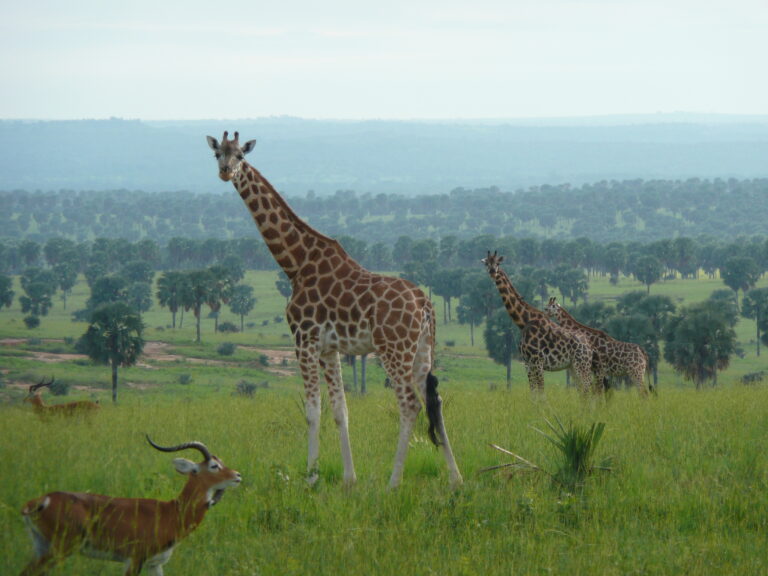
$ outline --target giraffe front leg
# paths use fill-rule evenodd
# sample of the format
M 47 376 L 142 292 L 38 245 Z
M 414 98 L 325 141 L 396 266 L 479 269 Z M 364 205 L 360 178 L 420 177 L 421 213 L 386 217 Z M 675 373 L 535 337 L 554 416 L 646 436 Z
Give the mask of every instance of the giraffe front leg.
M 334 417 L 339 433 L 341 451 L 344 469 L 344 484 L 349 485 L 356 483 L 356 477 L 352 455 L 348 425 L 348 413 L 338 352 L 334 352 L 320 358 L 320 364 L 324 371 L 324 375 L 329 388 L 329 396 Z
M 313 345 L 296 349 L 305 390 L 305 415 L 308 427 L 308 448 L 307 471 L 307 480 L 310 485 L 314 485 L 319 477 L 319 432 L 321 413 L 321 401 L 319 385 L 319 361 L 316 350 L 316 346 Z
M 543 369 L 539 364 L 534 364 L 530 363 L 526 364 L 526 368 L 529 384 L 530 391 L 535 394 L 539 394 L 543 393 L 544 386 Z

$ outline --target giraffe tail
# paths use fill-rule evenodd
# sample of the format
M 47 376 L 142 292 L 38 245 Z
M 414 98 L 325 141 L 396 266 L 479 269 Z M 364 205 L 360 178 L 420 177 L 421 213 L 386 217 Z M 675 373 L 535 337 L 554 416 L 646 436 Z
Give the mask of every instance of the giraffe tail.
M 437 446 L 441 445 L 441 440 L 437 438 L 436 430 L 442 431 L 443 427 L 441 406 L 442 401 L 437 390 L 438 380 L 436 376 L 429 372 L 426 381 L 426 395 L 425 399 L 426 411 L 429 423 L 428 433 L 431 441 Z

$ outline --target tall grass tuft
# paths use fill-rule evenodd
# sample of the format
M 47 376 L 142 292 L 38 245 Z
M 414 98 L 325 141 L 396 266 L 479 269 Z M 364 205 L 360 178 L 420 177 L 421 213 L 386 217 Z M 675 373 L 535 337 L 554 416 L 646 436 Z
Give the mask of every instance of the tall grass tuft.
M 551 474 L 554 482 L 567 492 L 574 493 L 582 489 L 587 478 L 595 471 L 611 471 L 611 457 L 605 457 L 599 463 L 595 463 L 595 452 L 605 429 L 605 422 L 594 422 L 587 428 L 581 427 L 571 422 L 567 428 L 563 424 L 555 415 L 556 427 L 551 421 L 544 419 L 552 434 L 533 428 L 552 443 L 557 449 L 559 453 L 559 462 L 556 471 Z
M 513 462 L 486 468 L 481 471 L 487 471 L 510 468 L 537 471 L 548 475 L 562 491 L 573 494 L 581 491 L 588 477 L 595 471 L 611 471 L 611 457 L 605 457 L 599 463 L 595 464 L 595 454 L 605 428 L 605 422 L 594 422 L 587 429 L 571 423 L 567 428 L 555 415 L 556 426 L 545 418 L 546 425 L 551 429 L 551 434 L 534 427 L 533 429 L 543 435 L 558 451 L 559 458 L 555 471 L 550 471 L 508 450 L 491 443 L 493 448 L 513 457 Z

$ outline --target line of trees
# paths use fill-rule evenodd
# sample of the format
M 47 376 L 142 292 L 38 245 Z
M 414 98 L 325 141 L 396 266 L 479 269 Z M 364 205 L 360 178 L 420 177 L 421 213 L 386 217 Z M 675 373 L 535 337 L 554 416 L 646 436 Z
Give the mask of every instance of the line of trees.
M 696 237 L 716 231 L 717 237 L 732 239 L 744 234 L 763 234 L 768 216 L 768 178 L 744 180 L 718 179 L 601 181 L 576 187 L 568 184 L 535 186 L 526 190 L 504 191 L 494 187 L 476 189 L 458 188 L 446 193 L 414 196 L 341 190 L 331 195 L 316 195 L 313 191 L 287 198 L 297 213 L 328 235 L 361 238 L 391 246 L 398 236 L 438 239 L 454 233 L 463 239 L 479 234 L 502 236 L 573 239 L 583 236 L 599 243 L 633 241 L 648 242 L 658 238 Z M 236 194 L 196 194 L 182 191 L 152 193 L 124 190 L 100 191 L 0 191 L 0 237 L 44 242 L 51 237 L 64 237 L 78 242 L 100 237 L 125 238 L 133 242 L 148 238 L 167 245 L 175 236 L 200 240 L 256 237 L 251 217 Z
M 479 236 L 465 241 L 449 235 L 439 242 L 399 237 L 392 252 L 404 259 L 401 275 L 424 286 L 444 300 L 443 321 L 467 325 L 474 346 L 475 328 L 485 322 L 485 339 L 491 356 L 508 364 L 516 341 L 511 330 L 498 315 L 499 301 L 494 287 L 477 263 L 477 255 L 494 248 L 518 265 L 509 272 L 520 292 L 532 303 L 543 302 L 555 291 L 581 322 L 603 329 L 618 339 L 637 342 L 648 351 L 654 371 L 661 356 L 659 342 L 666 338 L 665 358 L 674 365 L 683 363 L 685 358 L 703 358 L 706 351 L 723 357 L 712 365 L 721 370 L 736 350 L 730 336 L 738 314 L 757 321 L 756 347 L 759 356 L 761 343 L 768 344 L 768 290 L 753 288 L 767 267 L 768 241 L 759 236 L 726 243 L 681 238 L 644 244 L 635 243 L 599 245 L 584 239 L 561 241 Z M 30 241 L 0 245 L 4 263 L 23 261 L 27 265 L 20 274 L 22 293 L 18 298 L 27 326 L 34 329 L 52 306 L 55 294 L 60 293 L 64 307 L 79 272 L 83 274 L 92 292 L 85 309 L 73 312 L 75 318 L 87 322 L 100 307 L 120 302 L 129 306 L 139 317 L 156 301 L 170 312 L 174 329 L 179 315 L 192 310 L 196 324 L 196 339 L 200 341 L 200 319 L 206 306 L 218 329 L 218 313 L 226 303 L 240 318 L 240 330 L 256 302 L 252 287 L 241 284 L 246 267 L 237 251 L 243 247 L 239 241 L 179 242 L 175 245 L 203 247 L 214 263 L 207 267 L 187 268 L 192 259 L 174 260 L 182 266 L 163 270 L 157 280 L 157 293 L 152 293 L 152 281 L 158 269 L 169 265 L 170 249 L 145 239 L 135 243 L 122 240 L 99 239 L 89 244 L 56 237 L 41 245 Z M 680 313 L 681 320 L 669 328 L 666 321 L 674 311 L 672 304 L 650 293 L 652 285 L 670 276 L 692 278 L 700 273 L 719 274 L 727 288 L 717 303 L 722 310 L 734 308 L 726 323 L 712 308 L 705 311 L 713 318 L 707 325 L 716 327 L 708 342 L 691 349 L 692 336 L 709 335 L 690 319 L 704 311 L 694 308 Z M 619 283 L 621 275 L 631 275 L 647 286 L 643 292 L 631 296 L 629 303 L 620 300 L 614 310 L 598 302 L 587 302 L 588 278 L 599 274 Z M 0 274 L 0 306 L 10 307 L 15 299 L 9 275 Z M 354 258 L 365 261 L 366 242 L 344 237 L 340 240 Z M 699 383 L 717 374 L 709 367 L 681 368 L 681 372 Z M 287 298 L 290 294 L 290 283 L 278 273 L 275 287 Z M 506 343 L 497 350 L 497 334 L 503 334 Z

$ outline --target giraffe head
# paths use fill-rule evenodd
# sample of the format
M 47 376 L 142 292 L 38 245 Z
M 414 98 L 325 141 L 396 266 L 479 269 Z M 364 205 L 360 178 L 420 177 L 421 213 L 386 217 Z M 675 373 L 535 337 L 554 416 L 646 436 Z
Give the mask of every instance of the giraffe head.
M 493 274 L 497 273 L 504 258 L 503 256 L 498 255 L 496 251 L 492 254 L 488 250 L 487 257 L 481 260 L 486 266 L 489 272 L 489 273 Z
M 545 312 L 549 317 L 554 319 L 558 318 L 561 308 L 557 301 L 555 297 L 550 297 L 548 302 L 545 308 Z
M 241 146 L 239 142 L 239 133 L 235 131 L 233 139 L 228 140 L 228 132 L 224 131 L 221 144 L 211 136 L 207 136 L 208 145 L 214 150 L 215 156 L 218 162 L 219 172 L 219 177 L 224 181 L 229 181 L 237 172 L 241 164 L 244 160 L 244 156 L 248 153 L 255 147 L 256 141 L 252 140 L 247 142 Z

